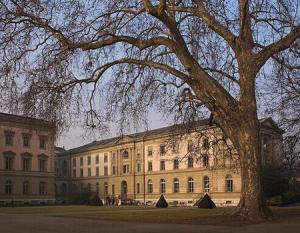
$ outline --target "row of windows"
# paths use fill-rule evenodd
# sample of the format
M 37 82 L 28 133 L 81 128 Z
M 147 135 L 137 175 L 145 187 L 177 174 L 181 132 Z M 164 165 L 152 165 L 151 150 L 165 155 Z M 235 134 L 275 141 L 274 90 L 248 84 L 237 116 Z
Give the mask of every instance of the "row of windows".
M 226 192 L 233 192 L 233 181 L 232 176 L 228 175 L 225 180 L 225 188 Z M 208 176 L 203 177 L 203 190 L 206 194 L 210 192 L 210 180 Z M 190 176 L 187 181 L 187 192 L 189 193 L 193 193 L 194 191 L 194 179 Z M 178 178 L 174 178 L 173 181 L 173 192 L 175 193 L 179 193 L 180 191 L 180 182 Z M 161 179 L 159 183 L 159 192 L 163 194 L 164 193 L 166 193 L 166 181 L 165 179 Z M 153 183 L 151 179 L 150 178 L 147 182 L 147 193 L 151 194 L 152 192 L 153 194 Z M 106 181 L 104 184 L 104 195 L 108 195 L 108 184 Z M 141 190 L 140 189 L 140 183 L 136 183 L 136 193 L 139 194 Z M 116 194 L 115 193 L 115 186 L 113 183 L 112 188 L 112 195 Z M 99 192 L 99 183 L 96 183 L 96 190 L 98 194 Z M 89 191 L 91 187 L 91 184 L 88 184 Z M 123 190 L 124 193 L 128 192 Z
M 205 168 L 206 167 L 209 165 L 209 157 L 206 155 L 202 157 L 202 164 Z M 194 166 L 194 158 L 192 157 L 188 157 L 187 163 L 187 167 L 189 168 L 193 168 Z M 179 169 L 179 163 L 180 163 L 179 159 L 174 159 L 173 162 L 173 168 L 174 170 Z M 165 162 L 166 161 L 162 160 L 160 162 L 160 171 L 166 170 Z M 153 171 L 153 166 L 152 161 L 149 161 L 148 164 L 148 171 Z
M 227 192 L 233 192 L 233 181 L 231 176 L 227 176 L 225 182 L 226 193 Z M 210 181 L 209 177 L 205 176 L 203 179 L 203 191 L 206 193 L 210 192 Z M 187 183 L 187 192 L 189 193 L 193 193 L 194 191 L 194 179 L 191 177 L 189 177 Z M 178 178 L 174 178 L 173 181 L 173 192 L 176 193 L 180 192 L 180 183 Z M 161 193 L 165 193 L 166 191 L 166 183 L 165 179 L 161 179 L 159 185 L 159 192 Z M 153 184 L 152 180 L 148 180 L 147 185 L 147 192 L 149 193 L 153 193 Z
M 5 184 L 5 194 L 8 195 L 12 195 L 13 193 L 13 182 L 11 180 L 7 180 Z M 30 194 L 30 182 L 28 181 L 24 181 L 22 185 L 23 194 L 26 195 Z M 40 182 L 39 185 L 39 194 L 42 195 L 46 195 L 47 193 L 47 189 L 46 182 Z
M 4 133 L 4 137 L 5 145 L 8 146 L 13 146 L 14 144 L 14 137 L 15 133 L 11 131 L 5 131 Z M 26 133 L 22 134 L 22 139 L 21 144 L 22 142 L 23 147 L 30 147 L 31 143 L 31 134 L 24 134 Z M 46 149 L 47 141 L 47 137 L 45 136 L 39 136 L 39 145 L 40 149 Z
M 10 156 L 4 156 L 4 169 L 7 170 L 14 170 L 15 168 L 15 166 L 14 157 Z M 31 171 L 32 169 L 32 158 L 30 157 L 23 157 L 22 159 L 22 163 L 21 167 L 22 171 Z M 38 171 L 43 172 L 47 172 L 47 158 L 43 156 L 40 158 L 38 160 Z
M 92 158 L 93 157 L 89 156 L 87 158 L 87 165 L 91 165 L 92 163 Z M 95 164 L 99 164 L 100 160 L 99 155 L 96 155 L 95 158 Z M 81 158 L 80 156 L 79 161 L 80 166 L 83 166 L 84 164 L 84 160 L 82 156 Z M 108 161 L 108 156 L 106 152 L 104 155 L 104 163 L 107 163 Z M 73 158 L 72 164 L 74 168 L 75 167 L 76 167 L 77 162 L 75 161 L 77 161 L 76 158 Z
M 123 164 L 122 170 L 123 174 L 127 174 L 130 173 L 130 166 L 129 164 L 125 164 L 124 166 Z M 202 157 L 202 165 L 205 167 L 207 167 L 209 163 L 209 159 L 207 155 Z M 188 168 L 193 168 L 194 166 L 194 161 L 193 157 L 189 157 L 188 160 Z M 179 169 L 179 163 L 180 163 L 179 159 L 175 159 L 174 161 L 173 159 L 173 169 Z M 162 160 L 160 162 L 160 171 L 162 171 L 166 170 L 165 162 L 166 161 Z M 152 161 L 149 161 L 148 164 L 148 171 L 153 171 L 153 166 Z M 141 172 L 141 164 L 139 163 L 137 163 L 136 171 L 139 172 Z M 104 175 L 107 176 L 108 174 L 108 167 L 106 166 L 104 166 Z M 116 167 L 114 166 L 112 166 L 112 175 L 116 175 Z M 99 167 L 96 167 L 95 174 L 95 176 L 99 176 L 100 175 L 99 171 Z M 82 177 L 84 176 L 83 172 L 84 172 L 83 168 L 80 169 L 80 175 L 78 176 Z M 88 172 L 87 176 L 92 176 L 91 172 L 91 168 L 88 168 Z M 76 177 L 76 169 L 73 169 L 73 177 Z

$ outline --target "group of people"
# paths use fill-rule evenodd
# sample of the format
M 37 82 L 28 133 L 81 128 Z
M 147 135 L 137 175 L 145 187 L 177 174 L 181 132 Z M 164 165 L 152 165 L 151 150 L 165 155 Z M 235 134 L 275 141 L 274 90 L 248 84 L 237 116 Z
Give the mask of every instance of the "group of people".
M 119 197 L 111 196 L 107 196 L 105 202 L 105 204 L 110 206 L 117 205 L 118 205 L 118 206 L 122 204 L 120 195 Z

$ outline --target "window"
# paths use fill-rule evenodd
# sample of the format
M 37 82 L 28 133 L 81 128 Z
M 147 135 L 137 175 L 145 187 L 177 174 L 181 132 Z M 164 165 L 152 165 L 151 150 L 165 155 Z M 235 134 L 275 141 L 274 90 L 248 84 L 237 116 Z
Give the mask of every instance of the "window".
M 88 192 L 91 192 L 91 184 L 89 182 L 87 186 Z
M 152 146 L 148 146 L 148 156 L 152 156 L 153 154 Z
M 99 184 L 100 183 L 96 182 L 96 193 L 98 196 L 99 192 Z
M 29 134 L 24 134 L 22 135 L 23 143 L 23 147 L 29 147 L 30 145 L 30 141 L 31 135 Z
M 73 177 L 76 178 L 76 169 L 73 169 L 72 173 L 73 171 Z
M 209 163 L 209 159 L 208 155 L 204 155 L 202 159 L 202 162 L 204 167 L 208 167 Z
M 88 177 L 92 176 L 91 175 L 91 168 L 88 168 Z
M 161 179 L 160 182 L 160 193 L 165 193 L 166 191 L 166 184 L 164 179 Z
M 7 195 L 11 195 L 12 193 L 12 182 L 9 180 L 7 180 L 5 184 L 5 194 Z
M 141 164 L 139 163 L 137 163 L 137 172 L 140 173 L 141 171 Z
M 25 171 L 30 171 L 31 158 L 22 158 L 22 170 Z
M 192 152 L 193 150 L 193 141 L 192 140 L 188 140 L 188 152 Z
M 40 136 L 39 139 L 40 149 L 46 149 L 47 138 L 43 136 Z
M 207 193 L 210 191 L 209 177 L 205 176 L 203 179 L 204 188 L 204 192 Z
M 104 155 L 104 163 L 107 163 L 108 161 L 108 156 L 106 152 Z
M 13 170 L 13 157 L 8 156 L 10 157 L 5 157 L 5 169 L 8 170 Z
M 108 167 L 106 166 L 104 166 L 104 175 L 107 176 L 108 174 Z
M 80 171 L 80 177 L 83 177 L 83 168 L 81 168 Z
M 46 172 L 47 170 L 47 160 L 43 158 L 40 158 L 39 161 L 39 171 L 42 172 Z
M 76 167 L 76 158 L 73 158 L 72 162 L 73 160 L 73 167 Z
M 152 162 L 148 162 L 148 171 L 152 171 L 153 167 L 152 166 Z
M 108 195 L 108 185 L 106 181 L 104 184 L 104 195 Z
M 5 134 L 5 144 L 6 146 L 10 146 L 13 145 L 13 140 L 14 132 L 6 131 Z
M 26 181 L 24 182 L 23 183 L 23 194 L 25 195 L 29 193 L 29 183 L 30 182 Z
M 77 192 L 77 186 L 74 182 L 72 185 L 72 192 L 75 193 Z
M 173 169 L 179 169 L 179 160 L 178 159 L 174 159 L 173 164 Z
M 229 175 L 227 175 L 226 178 L 226 191 L 229 192 L 233 192 L 233 181 L 231 176 Z
M 91 165 L 91 156 L 89 156 L 88 155 L 87 160 L 88 165 Z
M 80 166 L 83 166 L 83 157 L 80 157 Z
M 161 161 L 160 162 L 160 169 L 161 171 L 165 170 L 165 161 L 163 160 Z
M 129 173 L 129 165 L 127 164 L 128 165 L 123 165 L 123 174 Z
M 152 180 L 148 180 L 147 185 L 147 192 L 149 193 L 153 193 L 153 185 Z
M 178 178 L 175 178 L 173 183 L 174 185 L 174 193 L 178 193 L 179 191 L 179 182 Z
M 208 138 L 204 138 L 203 141 L 203 149 L 208 150 L 209 148 L 209 142 Z
M 160 155 L 162 156 L 166 154 L 166 152 L 165 145 L 160 145 Z
M 96 155 L 95 162 L 97 164 L 99 164 L 99 155 Z
M 116 167 L 114 166 L 112 166 L 112 174 L 115 175 L 116 175 Z
M 66 160 L 64 160 L 62 164 L 62 170 L 63 176 L 67 176 L 68 174 L 68 165 Z
M 189 177 L 188 180 L 188 191 L 189 193 L 193 193 L 194 191 L 194 179 L 191 177 Z
M 136 191 L 138 195 L 140 192 L 140 183 L 137 183 L 137 187 L 136 185 L 137 190 Z
M 41 195 L 45 195 L 46 193 L 46 183 L 44 182 L 40 182 L 39 187 L 39 194 Z
M 123 155 L 123 159 L 128 159 L 129 158 L 129 154 L 127 150 L 125 150 L 122 155 Z
M 115 162 L 116 158 L 116 154 L 114 152 L 112 155 L 112 161 Z
M 112 188 L 112 195 L 116 194 L 115 193 L 115 185 L 113 183 Z
M 96 167 L 96 174 L 94 175 L 99 176 L 99 167 Z
M 188 168 L 193 168 L 193 164 L 194 162 L 193 157 L 189 156 L 188 159 Z
M 179 151 L 179 141 L 175 140 L 172 142 L 172 152 L 174 153 L 178 153 Z

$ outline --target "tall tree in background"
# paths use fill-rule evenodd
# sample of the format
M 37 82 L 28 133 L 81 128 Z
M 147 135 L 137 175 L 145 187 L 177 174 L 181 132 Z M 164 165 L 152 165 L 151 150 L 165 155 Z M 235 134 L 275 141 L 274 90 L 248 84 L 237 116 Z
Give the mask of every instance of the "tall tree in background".
M 70 103 L 78 101 L 79 92 L 83 95 L 82 101 L 89 103 L 91 120 L 102 119 L 118 110 L 127 119 L 140 117 L 152 103 L 173 110 L 179 100 L 183 98 L 197 107 L 205 106 L 214 116 L 214 120 L 230 139 L 240 155 L 242 183 L 241 198 L 236 213 L 250 220 L 260 220 L 270 215 L 262 196 L 261 177 L 261 154 L 256 95 L 256 82 L 268 62 L 267 70 L 272 69 L 272 65 L 282 62 L 282 53 L 289 53 L 294 56 L 293 50 L 299 52 L 299 47 L 292 47 L 300 35 L 298 0 L 293 0 L 152 0 L 99 1 L 93 0 L 65 0 L 61 1 L 49 0 L 2 0 L 0 4 L 0 43 L 1 55 L 0 64 L 1 86 L 4 90 L 11 89 L 2 98 L 8 101 L 14 100 L 12 93 L 18 93 L 22 90 L 23 108 L 30 114 L 44 113 L 48 108 L 47 116 L 57 118 L 60 112 L 70 112 Z M 99 107 L 102 100 L 109 100 L 109 107 Z M 299 62 L 298 57 L 294 57 L 293 62 Z M 112 77 L 107 79 L 105 73 Z M 108 86 L 103 88 L 103 82 Z M 198 115 L 195 111 L 192 116 Z
M 273 103 L 269 105 L 267 110 L 272 114 L 274 114 L 278 116 L 280 126 L 285 130 L 284 145 L 284 154 L 285 166 L 290 186 L 290 189 L 294 189 L 298 186 L 294 184 L 299 175 L 300 167 L 299 168 L 300 162 L 300 67 L 299 63 L 295 58 L 300 59 L 300 54 L 296 47 L 299 47 L 299 42 L 291 46 L 288 53 L 281 53 L 280 57 L 275 57 L 278 61 L 273 72 L 274 82 L 273 88 L 266 93 L 272 98 Z

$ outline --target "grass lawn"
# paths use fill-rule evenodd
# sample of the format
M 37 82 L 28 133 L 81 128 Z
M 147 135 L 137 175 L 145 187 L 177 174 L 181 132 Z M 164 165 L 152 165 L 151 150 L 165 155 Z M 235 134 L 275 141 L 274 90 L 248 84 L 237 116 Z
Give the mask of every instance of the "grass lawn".
M 11 214 L 49 214 L 55 217 L 64 217 L 78 219 L 103 220 L 116 221 L 146 222 L 161 223 L 195 224 L 214 225 L 228 225 L 237 226 L 243 224 L 247 224 L 236 217 L 232 216 L 233 207 L 210 209 L 204 209 L 181 207 L 174 207 L 162 209 L 151 207 L 125 206 L 104 206 L 100 207 L 94 206 L 45 206 L 41 207 L 24 207 L 0 208 L 0 213 Z M 300 216 L 300 207 L 277 207 L 272 209 L 276 221 L 280 221 L 282 219 L 291 218 L 296 216 Z
M 83 206 L 49 206 L 27 207 L 8 207 L 0 208 L 0 213 L 11 214 L 47 214 L 74 213 L 85 213 L 90 212 L 115 211 L 138 210 L 153 209 L 153 207 L 149 207 L 127 206 L 101 206 L 103 207 L 95 206 L 87 206 L 81 205 Z

